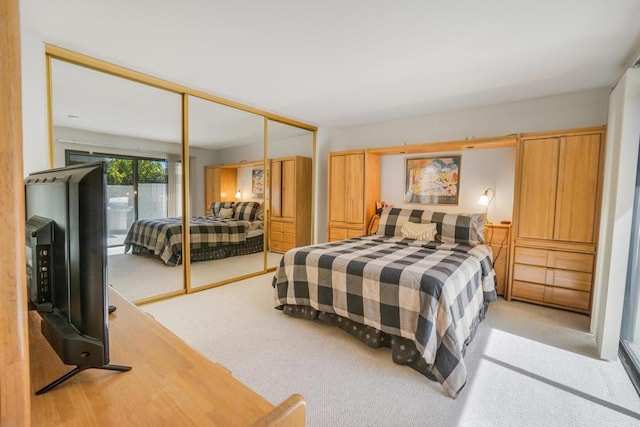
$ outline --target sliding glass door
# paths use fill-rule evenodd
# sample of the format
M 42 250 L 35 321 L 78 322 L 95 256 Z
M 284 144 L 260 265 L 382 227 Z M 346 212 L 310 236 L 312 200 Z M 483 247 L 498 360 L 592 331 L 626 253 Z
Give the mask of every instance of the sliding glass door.
M 169 208 L 168 162 L 163 159 L 159 159 L 84 152 L 66 150 L 66 164 L 70 165 L 89 162 L 104 161 L 107 165 L 107 207 L 108 247 L 122 246 L 127 232 L 134 221 L 138 219 L 153 218 L 164 218 L 168 216 Z
M 627 370 L 636 389 L 640 394 L 640 172 L 636 178 L 635 195 L 629 257 L 622 322 L 620 342 L 620 353 L 621 359 Z M 638 163 L 638 171 L 640 171 L 640 157 Z

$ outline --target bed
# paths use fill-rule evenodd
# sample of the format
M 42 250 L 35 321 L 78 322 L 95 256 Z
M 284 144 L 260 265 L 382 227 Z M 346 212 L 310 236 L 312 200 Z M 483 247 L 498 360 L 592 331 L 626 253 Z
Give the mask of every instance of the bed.
M 191 262 L 221 259 L 233 256 L 262 252 L 264 248 L 264 223 L 261 213 L 261 204 L 257 202 L 222 203 L 218 202 L 210 206 L 211 215 L 192 217 L 190 221 Z M 182 263 L 182 217 L 173 218 L 143 219 L 134 221 L 124 240 L 125 252 L 140 255 L 155 255 L 167 266 L 176 266 Z
M 341 328 L 372 347 L 390 346 L 394 362 L 410 366 L 430 379 L 440 382 L 446 393 L 455 398 L 466 383 L 467 372 L 463 356 L 485 314 L 488 303 L 496 299 L 491 247 L 483 244 L 484 217 L 480 215 L 459 215 L 408 209 L 384 208 L 376 234 L 293 249 L 285 253 L 273 279 L 275 306 L 286 314 L 312 320 L 319 319 Z M 433 224 L 430 232 L 421 231 L 421 224 Z M 419 234 L 404 233 L 403 228 L 415 231 Z

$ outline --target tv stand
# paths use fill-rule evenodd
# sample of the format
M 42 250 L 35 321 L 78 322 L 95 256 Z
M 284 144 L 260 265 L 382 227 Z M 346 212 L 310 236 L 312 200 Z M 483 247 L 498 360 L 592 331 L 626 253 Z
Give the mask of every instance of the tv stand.
M 117 306 L 117 315 L 109 319 L 110 361 L 135 361 L 134 368 L 125 375 L 110 373 L 100 369 L 87 369 L 82 375 L 66 374 L 69 380 L 52 392 L 34 396 L 36 387 L 64 374 L 76 365 L 91 367 L 101 363 L 76 363 L 65 366 L 41 333 L 40 314 L 34 311 L 29 312 L 31 403 L 31 422 L 33 426 L 87 425 L 212 425 L 230 427 L 257 425 L 276 425 L 274 416 L 280 415 L 289 422 L 278 424 L 294 427 L 304 426 L 304 402 L 297 394 L 284 403 L 295 403 L 284 412 L 282 406 L 276 407 L 236 378 L 223 366 L 206 358 L 151 317 L 129 302 L 110 286 L 109 291 L 109 303 Z
M 81 367 L 77 366 L 72 370 L 62 376 L 49 384 L 36 391 L 35 394 L 39 395 L 43 394 L 59 385 L 65 381 L 71 378 L 77 374 L 87 369 L 98 369 L 118 371 L 124 372 L 129 371 L 133 368 L 129 366 L 110 364 L 99 366 Z

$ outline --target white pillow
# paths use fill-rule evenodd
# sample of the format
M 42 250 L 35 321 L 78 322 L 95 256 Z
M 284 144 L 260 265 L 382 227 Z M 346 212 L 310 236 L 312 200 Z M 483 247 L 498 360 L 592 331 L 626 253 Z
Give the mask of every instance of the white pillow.
M 401 230 L 402 237 L 415 239 L 430 241 L 434 240 L 437 233 L 437 223 L 415 223 L 407 221 L 402 225 Z
M 233 217 L 233 208 L 221 208 L 219 212 L 218 218 L 223 219 L 229 219 Z

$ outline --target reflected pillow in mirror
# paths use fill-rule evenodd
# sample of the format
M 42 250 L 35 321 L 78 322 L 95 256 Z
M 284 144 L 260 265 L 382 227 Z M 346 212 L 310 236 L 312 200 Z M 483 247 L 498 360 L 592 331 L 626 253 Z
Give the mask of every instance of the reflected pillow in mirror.
M 434 223 L 421 223 L 405 222 L 401 228 L 401 233 L 403 237 L 408 238 L 420 240 L 433 241 L 437 233 L 437 225 Z

